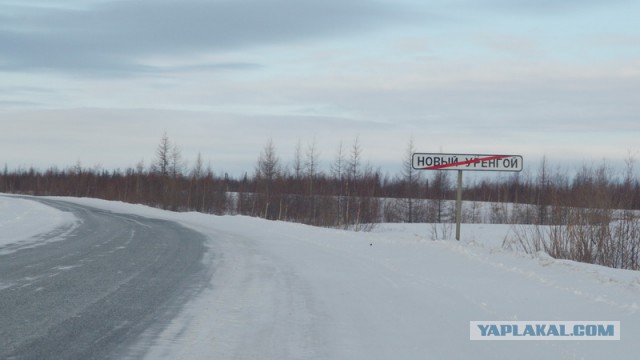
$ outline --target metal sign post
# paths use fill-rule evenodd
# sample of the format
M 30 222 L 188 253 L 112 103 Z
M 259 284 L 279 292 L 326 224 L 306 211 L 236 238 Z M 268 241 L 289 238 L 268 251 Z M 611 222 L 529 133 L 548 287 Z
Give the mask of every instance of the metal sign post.
M 457 185 L 456 208 L 456 240 L 460 240 L 461 217 L 462 199 L 462 175 L 463 171 L 458 169 Z
M 470 154 L 448 154 L 426 153 L 414 153 L 412 156 L 412 168 L 418 170 L 458 170 L 456 201 L 456 240 L 460 241 L 462 206 L 462 173 L 464 170 L 471 171 L 497 171 L 518 172 L 523 170 L 523 158 L 519 155 L 492 155 Z

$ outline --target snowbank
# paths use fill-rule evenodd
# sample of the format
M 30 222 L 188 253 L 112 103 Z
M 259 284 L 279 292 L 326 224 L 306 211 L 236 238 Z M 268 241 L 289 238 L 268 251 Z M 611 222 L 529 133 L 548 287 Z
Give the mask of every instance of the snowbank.
M 19 249 L 42 243 L 42 239 L 37 236 L 48 233 L 56 229 L 61 229 L 60 234 L 55 239 L 63 239 L 62 234 L 68 231 L 77 224 L 77 219 L 70 213 L 60 211 L 56 209 L 37 202 L 9 195 L 0 194 L 0 254 L 5 254 L 13 252 Z

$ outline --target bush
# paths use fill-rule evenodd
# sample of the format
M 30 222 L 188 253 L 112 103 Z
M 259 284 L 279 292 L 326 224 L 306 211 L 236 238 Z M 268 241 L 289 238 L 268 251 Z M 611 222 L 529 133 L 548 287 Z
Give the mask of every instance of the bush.
M 520 225 L 514 226 L 512 234 L 505 239 L 503 245 L 508 248 L 517 250 L 532 254 L 543 251 L 555 258 L 572 260 L 580 262 L 591 263 L 616 268 L 635 270 L 640 270 L 640 220 L 636 213 L 629 211 L 620 211 L 621 216 L 614 218 L 615 212 L 596 209 L 573 208 L 569 210 L 568 223 L 561 225 Z

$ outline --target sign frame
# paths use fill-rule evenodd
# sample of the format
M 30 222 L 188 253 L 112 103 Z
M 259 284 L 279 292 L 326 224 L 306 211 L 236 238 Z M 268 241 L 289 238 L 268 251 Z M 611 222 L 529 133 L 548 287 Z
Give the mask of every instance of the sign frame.
M 520 172 L 523 170 L 523 157 L 519 155 L 472 154 L 466 154 L 452 153 L 448 154 L 442 153 L 412 153 L 412 168 L 415 170 L 444 170 L 487 171 Z M 422 164 L 419 157 L 423 158 Z

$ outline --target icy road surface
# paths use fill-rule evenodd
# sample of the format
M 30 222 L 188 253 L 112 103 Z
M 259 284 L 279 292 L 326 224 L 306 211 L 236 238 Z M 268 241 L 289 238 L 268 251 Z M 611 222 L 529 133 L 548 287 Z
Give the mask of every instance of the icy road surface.
M 132 215 L 115 214 L 94 208 L 51 200 L 40 200 L 45 204 L 74 215 L 80 224 L 62 235 L 57 230 L 42 235 L 33 243 L 24 238 L 22 242 L 30 245 L 0 257 L 0 359 L 86 359 L 110 357 L 118 358 L 143 331 L 151 333 L 164 327 L 188 299 L 209 281 L 201 261 L 205 250 L 203 236 L 172 222 L 150 219 Z M 57 241 L 46 242 L 47 237 L 58 237 Z M 42 219 L 32 218 L 34 224 Z M 18 204 L 25 200 L 13 199 Z

